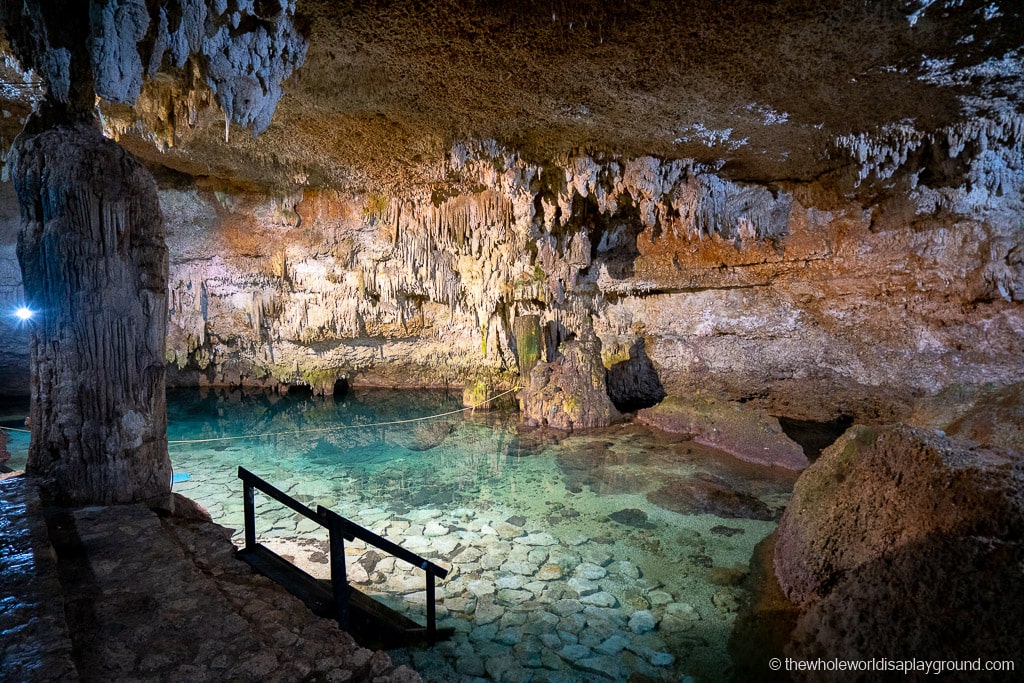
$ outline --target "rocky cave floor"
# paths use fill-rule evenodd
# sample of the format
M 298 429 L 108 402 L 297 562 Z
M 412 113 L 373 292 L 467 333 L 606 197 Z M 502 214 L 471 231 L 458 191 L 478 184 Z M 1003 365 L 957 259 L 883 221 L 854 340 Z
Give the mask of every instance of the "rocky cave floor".
M 44 507 L 32 479 L 17 477 L 0 482 L 0 573 L 3 577 L 0 630 L 4 635 L 0 676 L 4 681 L 191 681 L 214 680 L 267 681 L 370 681 L 408 683 L 422 679 L 406 666 L 394 666 L 387 654 L 362 648 L 333 621 L 314 617 L 303 603 L 238 560 L 224 527 L 180 516 L 162 516 L 142 504 L 57 510 Z M 126 539 L 132 539 L 132 552 L 125 552 Z

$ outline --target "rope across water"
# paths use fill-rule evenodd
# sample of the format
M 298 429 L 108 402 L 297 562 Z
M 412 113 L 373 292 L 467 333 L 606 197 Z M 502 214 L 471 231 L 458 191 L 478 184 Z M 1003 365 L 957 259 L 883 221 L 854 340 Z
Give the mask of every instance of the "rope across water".
M 298 434 L 308 434 L 367 428 L 420 422 L 435 419 L 468 411 L 473 411 L 480 406 L 519 390 L 518 386 L 514 388 L 493 396 L 482 402 L 447 412 L 421 417 L 364 424 L 346 425 L 314 429 L 295 430 L 270 433 L 217 437 L 198 439 L 168 440 L 168 446 L 263 438 L 284 436 Z M 0 426 L 0 429 L 15 432 L 30 433 L 30 430 Z

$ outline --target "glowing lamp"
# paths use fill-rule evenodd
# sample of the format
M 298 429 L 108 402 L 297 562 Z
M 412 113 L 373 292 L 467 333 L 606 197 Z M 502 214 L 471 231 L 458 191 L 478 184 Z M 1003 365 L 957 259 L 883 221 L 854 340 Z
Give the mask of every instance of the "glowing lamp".
M 14 314 L 20 321 L 27 321 L 31 319 L 34 315 L 34 311 L 26 306 L 22 306 L 17 308 Z

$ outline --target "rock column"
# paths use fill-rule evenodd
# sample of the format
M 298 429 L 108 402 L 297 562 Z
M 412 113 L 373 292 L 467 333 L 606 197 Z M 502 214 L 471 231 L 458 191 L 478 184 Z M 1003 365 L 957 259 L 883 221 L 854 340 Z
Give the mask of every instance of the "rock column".
M 30 419 L 33 432 L 27 471 L 45 479 L 55 500 L 70 504 L 108 504 L 143 500 L 169 492 L 171 471 L 167 453 L 164 362 L 168 264 L 162 220 L 153 178 L 134 157 L 86 123 L 73 123 L 22 134 L 13 145 L 10 162 L 24 224 L 17 244 L 27 301 L 39 312 L 32 323 L 30 346 L 32 363 Z

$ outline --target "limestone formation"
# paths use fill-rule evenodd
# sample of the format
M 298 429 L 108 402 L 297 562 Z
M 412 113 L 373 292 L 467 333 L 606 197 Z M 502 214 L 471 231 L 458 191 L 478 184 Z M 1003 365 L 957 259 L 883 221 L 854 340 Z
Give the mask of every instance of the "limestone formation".
M 103 138 L 94 127 L 80 125 L 55 127 L 38 134 L 22 136 L 12 151 L 12 169 L 24 218 L 18 249 L 27 300 L 41 312 L 31 328 L 33 398 L 30 415 L 33 432 L 27 471 L 51 481 L 51 494 L 67 502 L 115 503 L 146 499 L 169 491 L 171 471 L 166 449 L 165 374 L 164 362 L 167 258 L 155 184 L 142 166 L 119 146 Z
M 993 656 L 1021 638 L 1020 620 L 1004 618 L 998 604 L 1019 604 L 1024 588 L 1018 567 L 1024 553 L 1020 539 L 1024 524 L 1024 462 L 1018 452 L 983 449 L 930 431 L 898 425 L 882 427 L 854 426 L 800 477 L 780 525 L 774 563 L 779 582 L 788 597 L 805 609 L 793 637 L 791 653 L 803 657 L 903 656 L 957 658 Z
M 4 5 L 0 17 L 10 47 L 27 70 L 38 69 L 46 89 L 7 159 L 23 219 L 17 247 L 26 301 L 42 313 L 31 327 L 31 422 L 33 433 L 27 470 L 48 480 L 51 495 L 66 503 L 122 503 L 158 497 L 170 490 L 170 465 L 166 451 L 165 360 L 168 264 L 162 219 L 152 176 L 130 153 L 104 137 L 91 121 L 97 98 L 131 104 L 140 96 L 143 77 L 142 52 L 150 52 L 149 77 L 157 75 L 167 49 L 179 70 L 188 58 L 203 75 L 226 115 L 259 131 L 265 129 L 281 94 L 280 83 L 304 59 L 306 42 L 293 25 L 294 4 L 238 2 L 228 14 L 226 3 L 194 3 L 174 7 L 174 35 L 169 34 L 167 7 L 135 1 L 98 0 L 68 5 L 47 2 Z M 144 41 L 151 29 L 150 10 L 161 16 L 152 41 Z
M 862 425 L 808 470 L 784 521 L 777 566 L 787 590 L 805 606 L 792 652 L 886 655 L 911 632 L 920 651 L 946 653 L 938 631 L 944 585 L 966 625 L 943 632 L 986 653 L 1012 652 L 1018 627 L 997 623 L 999 600 L 1020 597 L 1018 528 L 1024 338 L 1024 54 L 1021 3 L 937 0 L 880 3 L 718 0 L 548 3 L 339 3 L 328 0 L 35 0 L 0 3 L 0 147 L 14 146 L 2 170 L 19 194 L 0 191 L 0 391 L 33 395 L 30 469 L 53 479 L 57 495 L 82 504 L 155 497 L 164 510 L 179 508 L 167 490 L 162 384 L 260 387 L 282 393 L 300 385 L 325 398 L 351 386 L 461 388 L 464 404 L 482 409 L 519 387 L 525 429 L 502 454 L 542 454 L 551 440 L 575 442 L 559 460 L 571 490 L 642 495 L 675 513 L 755 518 L 770 528 L 785 495 L 768 480 L 791 477 L 808 463 L 774 418 Z M 615 587 L 628 572 L 587 560 L 581 575 L 545 556 L 547 538 L 513 518 L 488 528 L 501 543 L 466 565 L 508 574 L 458 593 L 451 608 L 477 619 L 462 639 L 509 649 L 498 654 L 453 648 L 447 673 L 518 681 L 541 667 L 617 677 L 617 657 L 637 660 L 640 674 L 658 676 L 674 657 L 656 645 L 629 648 L 605 627 L 612 610 L 636 609 L 620 630 L 644 639 L 662 631 L 683 639 L 702 618 L 735 613 L 737 575 L 701 547 L 688 559 L 717 578 L 701 607 Z M 731 461 L 706 472 L 681 471 L 655 438 L 625 452 L 574 430 L 608 425 L 636 411 L 640 419 L 733 454 L 771 469 Z M 440 422 L 404 442 L 432 458 L 466 435 Z M 438 521 L 410 520 L 416 542 L 462 543 Z M 514 609 L 543 596 L 549 607 L 518 643 Z M 621 470 L 623 460 L 644 461 L 665 475 L 653 483 Z M 651 530 L 623 504 L 609 510 L 639 538 Z M 734 485 L 729 468 L 761 471 L 761 488 Z M 43 305 L 36 320 L 23 324 L 5 312 L 24 303 Z M 561 573 L 573 582 L 573 593 L 546 595 Z M 365 557 L 366 580 L 383 584 L 383 569 Z M 17 203 L 26 217 L 16 272 Z M 552 506 L 543 519 L 554 525 L 568 510 Z M 966 589 L 971 576 L 1003 591 Z M 686 459 L 707 454 L 693 443 Z
M 670 396 L 656 406 L 638 411 L 637 420 L 668 432 L 688 434 L 696 441 L 727 452 L 745 461 L 799 471 L 807 467 L 808 461 L 801 447 L 784 434 L 778 420 L 764 411 L 722 401 L 706 396 L 695 396 L 689 400 Z
M 621 419 L 621 415 L 612 403 L 607 393 L 604 368 L 600 360 L 600 341 L 595 338 L 564 342 L 560 347 L 561 355 L 551 362 L 539 363 L 533 368 L 528 383 L 521 389 L 520 400 L 524 423 L 530 426 L 547 426 L 565 430 L 584 429 L 607 426 Z

